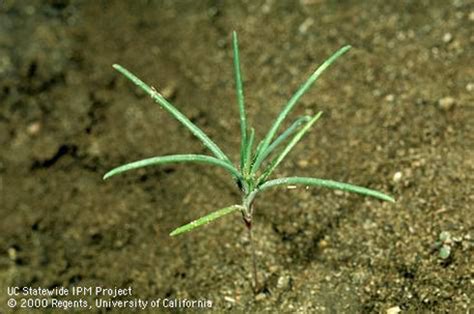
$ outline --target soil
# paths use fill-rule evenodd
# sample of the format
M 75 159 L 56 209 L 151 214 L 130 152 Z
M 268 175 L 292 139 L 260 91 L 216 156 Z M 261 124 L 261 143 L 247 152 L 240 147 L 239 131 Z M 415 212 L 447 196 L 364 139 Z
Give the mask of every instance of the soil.
M 0 313 L 29 311 L 7 308 L 7 287 L 132 287 L 134 298 L 211 300 L 213 311 L 260 312 L 338 313 L 405 312 L 467 313 L 474 311 L 474 192 L 474 89 L 473 46 L 474 2 L 467 0 L 432 1 L 339 1 L 333 0 L 267 1 L 69 1 L 65 0 L 11 1 L 0 2 L 0 214 Z M 203 130 L 235 161 L 239 155 L 239 121 L 234 89 L 230 33 L 238 31 L 249 119 L 261 139 L 285 102 L 318 64 L 341 46 L 351 44 L 352 50 L 336 62 L 301 100 L 286 124 L 299 115 L 324 111 L 323 117 L 284 163 L 275 176 L 313 176 L 356 184 L 383 191 L 397 198 L 393 204 L 357 195 L 316 188 L 276 189 L 258 196 L 256 203 L 255 234 L 259 273 L 265 288 L 255 296 L 251 288 L 249 243 L 244 224 L 237 213 L 191 233 L 174 238 L 167 236 L 172 229 L 216 209 L 240 202 L 240 193 L 228 175 L 220 169 L 201 165 L 174 165 L 137 170 L 105 182 L 100 178 L 107 170 L 127 162 L 153 156 L 180 153 L 209 153 L 192 134 L 111 67 L 114 62 L 125 66 L 162 93 Z M 449 231 L 449 257 L 440 258 L 439 234 Z M 160 307 L 147 312 L 184 310 Z M 85 296 L 90 303 L 100 296 Z M 104 312 L 105 308 L 93 308 L 92 312 Z M 59 309 L 48 309 L 52 313 L 64 313 Z

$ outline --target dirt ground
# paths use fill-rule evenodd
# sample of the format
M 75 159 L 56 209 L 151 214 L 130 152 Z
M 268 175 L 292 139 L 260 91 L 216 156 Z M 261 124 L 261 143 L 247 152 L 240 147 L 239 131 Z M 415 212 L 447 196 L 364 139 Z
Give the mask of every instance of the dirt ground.
M 134 298 L 211 300 L 216 312 L 384 313 L 388 310 L 415 313 L 474 313 L 474 189 L 474 54 L 474 1 L 465 0 L 427 1 L 369 1 L 315 0 L 285 1 L 73 1 L 61 0 L 19 1 L 0 1 L 0 313 L 9 312 L 7 287 L 132 287 Z M 171 230 L 210 211 L 240 202 L 240 193 L 224 171 L 203 165 L 179 165 L 143 169 L 103 182 L 101 176 L 120 164 L 152 156 L 180 153 L 209 153 L 193 135 L 110 66 L 119 62 L 159 90 L 217 142 L 233 160 L 238 160 L 239 122 L 234 90 L 230 33 L 238 31 L 249 118 L 260 139 L 293 92 L 321 62 L 342 45 L 351 44 L 354 48 L 330 68 L 293 111 L 290 118 L 323 110 L 323 117 L 285 162 L 276 176 L 298 175 L 334 179 L 383 191 L 397 198 L 394 204 L 350 194 L 315 188 L 277 189 L 258 196 L 256 204 L 255 232 L 259 271 L 266 286 L 262 293 L 254 295 L 250 287 L 249 241 L 238 213 L 192 233 L 175 238 L 167 236 Z M 452 236 L 445 244 L 451 250 L 448 258 L 441 258 L 437 242 L 442 231 Z M 147 312 L 181 310 L 161 307 Z M 105 308 L 92 308 L 94 312 L 105 312 Z M 100 297 L 86 296 L 91 303 Z

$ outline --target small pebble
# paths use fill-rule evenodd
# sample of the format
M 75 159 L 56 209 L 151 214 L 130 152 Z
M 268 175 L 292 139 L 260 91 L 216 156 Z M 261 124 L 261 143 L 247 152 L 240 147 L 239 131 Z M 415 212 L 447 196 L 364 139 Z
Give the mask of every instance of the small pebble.
M 300 33 L 304 34 L 308 31 L 309 27 L 314 24 L 314 19 L 310 18 L 307 18 L 299 27 L 298 29 Z
M 474 83 L 468 83 L 466 86 L 466 90 L 470 92 L 474 91 Z
M 16 250 L 14 248 L 10 247 L 9 249 L 8 247 L 8 255 L 11 260 L 16 260 L 17 256 Z
M 285 289 L 288 288 L 290 281 L 290 277 L 288 276 L 280 276 L 277 283 L 277 288 L 281 289 Z
M 299 160 L 297 163 L 297 165 L 301 168 L 305 168 L 309 165 L 309 161 L 307 160 Z
M 255 298 L 256 301 L 261 301 L 265 299 L 266 297 L 267 296 L 263 293 L 259 293 Z
M 411 163 L 412 167 L 414 168 L 418 168 L 425 165 L 426 164 L 426 160 L 423 158 L 419 159 L 421 160 L 416 160 Z
M 236 302 L 237 301 L 233 298 L 226 296 L 224 296 L 224 300 L 230 303 L 231 303 L 235 304 Z
M 318 245 L 320 249 L 324 249 L 324 248 L 328 247 L 329 244 L 328 241 L 327 241 L 323 239 L 319 241 Z
M 389 314 L 396 314 L 401 312 L 401 310 L 399 306 L 395 306 L 395 307 L 390 308 L 386 310 L 386 313 Z
M 385 99 L 385 100 L 389 102 L 393 102 L 395 100 L 395 96 L 392 94 L 390 94 L 386 96 Z
M 441 99 L 440 99 L 438 103 L 440 108 L 443 110 L 449 110 L 454 106 L 456 102 L 454 98 L 447 96 L 449 97 L 445 97 Z
M 395 182 L 399 182 L 401 180 L 402 176 L 402 172 L 399 171 L 395 173 L 393 177 L 393 181 Z
M 444 43 L 448 43 L 452 41 L 453 37 L 451 33 L 445 33 L 443 36 L 443 41 Z
M 267 14 L 271 11 L 272 7 L 273 1 L 266 1 L 263 5 L 261 11 L 262 9 L 262 13 Z
M 469 13 L 469 19 L 470 21 L 474 21 L 474 11 L 473 11 Z
M 279 267 L 275 265 L 271 265 L 269 268 L 270 273 L 275 273 L 279 271 Z
M 36 135 L 41 129 L 41 123 L 39 122 L 34 122 L 29 125 L 28 125 L 27 129 L 27 133 L 30 135 Z

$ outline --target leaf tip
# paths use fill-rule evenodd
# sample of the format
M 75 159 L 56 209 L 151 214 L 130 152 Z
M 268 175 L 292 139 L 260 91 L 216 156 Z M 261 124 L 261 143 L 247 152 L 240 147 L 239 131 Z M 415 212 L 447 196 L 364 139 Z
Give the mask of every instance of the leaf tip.
M 392 197 L 388 195 L 384 194 L 383 194 L 381 198 L 379 198 L 385 201 L 387 201 L 391 203 L 396 203 L 396 200 Z
M 346 45 L 344 46 L 341 48 L 340 48 L 339 52 L 340 50 L 341 55 L 344 54 L 352 48 L 352 46 L 350 45 Z
M 178 229 L 176 229 L 172 231 L 169 235 L 169 236 L 173 237 L 179 234 L 181 232 L 178 232 Z

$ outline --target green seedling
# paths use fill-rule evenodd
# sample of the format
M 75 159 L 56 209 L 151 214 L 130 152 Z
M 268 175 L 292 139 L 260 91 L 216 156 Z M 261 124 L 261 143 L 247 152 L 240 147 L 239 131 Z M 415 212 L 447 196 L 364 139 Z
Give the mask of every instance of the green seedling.
M 220 167 L 228 171 L 241 192 L 242 203 L 223 208 L 173 230 L 169 235 L 174 236 L 185 233 L 234 212 L 240 212 L 248 232 L 252 254 L 254 289 L 258 290 L 259 285 L 258 281 L 255 254 L 252 237 L 252 220 L 254 212 L 254 200 L 259 193 L 273 187 L 295 185 L 323 187 L 351 192 L 373 197 L 386 201 L 394 202 L 393 198 L 383 193 L 360 186 L 323 179 L 308 177 L 289 177 L 270 179 L 273 173 L 293 148 L 322 115 L 322 111 L 313 116 L 305 116 L 297 118 L 284 132 L 278 133 L 282 124 L 299 100 L 333 62 L 349 50 L 351 46 L 343 46 L 318 67 L 296 92 L 284 106 L 282 110 L 263 139 L 255 147 L 255 130 L 248 125 L 245 105 L 237 36 L 234 31 L 232 35 L 233 60 L 236 90 L 240 119 L 240 161 L 238 166 L 233 164 L 225 153 L 200 129 L 152 87 L 146 84 L 122 66 L 115 64 L 114 68 L 147 93 L 150 97 L 194 134 L 210 151 L 215 156 L 191 154 L 184 154 L 161 156 L 137 161 L 120 166 L 106 173 L 103 178 L 107 179 L 115 175 L 134 169 L 150 166 L 174 163 L 202 163 Z
M 453 243 L 453 240 L 450 233 L 446 231 L 442 231 L 439 235 L 439 240 L 435 242 L 434 247 L 434 248 L 438 250 L 438 255 L 441 259 L 445 260 L 449 258 L 450 257 Z

